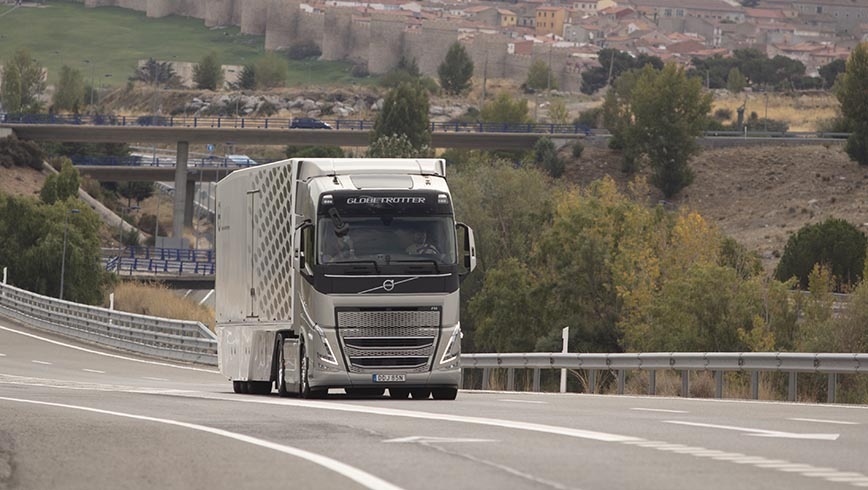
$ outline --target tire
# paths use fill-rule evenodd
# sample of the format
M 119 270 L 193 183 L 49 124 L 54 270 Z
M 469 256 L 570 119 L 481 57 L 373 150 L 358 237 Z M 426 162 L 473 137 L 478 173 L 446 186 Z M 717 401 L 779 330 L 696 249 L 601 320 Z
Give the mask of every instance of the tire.
M 272 389 L 272 385 L 271 381 L 248 381 L 248 392 L 252 394 L 261 395 L 267 395 L 271 393 Z
M 243 388 L 243 382 L 241 381 L 234 381 L 232 382 L 233 386 L 233 389 L 234 393 L 240 394 L 244 393 Z
M 413 399 L 428 399 L 431 395 L 431 389 L 410 389 L 410 393 Z
M 240 393 L 244 394 L 248 394 L 250 393 L 250 389 L 249 382 L 247 381 L 240 381 Z
M 435 400 L 455 400 L 457 396 L 458 390 L 457 388 L 436 388 L 432 390 L 432 395 Z
M 285 361 L 283 345 L 283 336 L 279 335 L 277 343 L 278 357 L 278 364 L 276 380 L 277 389 L 279 397 L 287 397 L 290 393 L 286 390 L 285 369 Z
M 328 391 L 327 389 L 311 389 L 309 383 L 308 374 L 310 362 L 306 354 L 306 349 L 303 343 L 300 350 L 301 368 L 301 386 L 299 396 L 306 399 L 314 399 L 323 398 L 327 395 Z
M 406 388 L 389 388 L 389 392 L 390 398 L 395 399 L 407 399 L 410 394 L 410 390 Z

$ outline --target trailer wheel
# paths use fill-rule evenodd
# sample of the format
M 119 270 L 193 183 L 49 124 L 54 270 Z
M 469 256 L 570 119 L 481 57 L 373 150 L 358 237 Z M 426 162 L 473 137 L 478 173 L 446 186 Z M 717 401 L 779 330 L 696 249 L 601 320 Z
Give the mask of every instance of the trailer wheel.
M 272 387 L 272 383 L 269 381 L 248 381 L 248 392 L 252 394 L 262 395 L 266 395 L 271 393 Z
M 278 395 L 281 397 L 287 397 L 289 393 L 286 389 L 285 370 L 285 358 L 283 346 L 283 336 L 281 335 L 278 339 L 277 345 L 278 353 L 278 357 L 277 382 L 276 380 Z
M 241 381 L 233 381 L 233 389 L 234 393 L 240 394 L 244 393 L 243 386 L 243 382 Z
M 436 388 L 432 390 L 432 395 L 435 400 L 455 400 L 458 392 L 457 388 Z

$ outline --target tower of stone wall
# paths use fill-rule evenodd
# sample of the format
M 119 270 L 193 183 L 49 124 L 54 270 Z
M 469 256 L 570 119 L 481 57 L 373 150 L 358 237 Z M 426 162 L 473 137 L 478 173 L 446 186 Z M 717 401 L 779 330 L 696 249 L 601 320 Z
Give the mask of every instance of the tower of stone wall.
M 370 22 L 364 21 L 353 21 L 350 27 L 352 38 L 349 59 L 355 62 L 367 62 L 368 52 L 371 38 L 370 27 Z
M 314 41 L 322 50 L 323 38 L 331 36 L 335 34 L 330 25 L 329 29 L 325 29 L 324 14 L 319 12 L 309 13 L 300 9 L 298 16 L 297 28 L 293 36 L 293 43 L 304 41 Z
M 212 27 L 232 24 L 232 13 L 234 0 L 208 0 L 205 6 L 205 14 L 204 23 L 206 27 Z
M 386 73 L 397 65 L 404 52 L 404 33 L 405 25 L 403 19 L 397 19 L 393 16 L 385 15 L 373 15 L 370 24 L 370 42 L 368 48 L 368 69 L 370 73 L 375 74 Z
M 265 50 L 272 50 L 289 47 L 295 41 L 298 30 L 300 7 L 300 3 L 296 0 L 268 0 L 266 25 L 265 34 Z
M 324 24 L 328 26 L 328 32 L 323 34 L 321 47 L 323 60 L 341 60 L 350 58 L 350 54 L 352 39 L 352 11 L 348 9 L 333 8 L 326 11 L 324 18 Z
M 415 58 L 421 72 L 427 75 L 436 77 L 438 67 L 443 61 L 450 47 L 458 39 L 458 32 L 455 24 L 443 21 L 436 20 L 424 22 L 418 36 L 408 37 L 408 56 Z
M 148 0 L 147 3 L 146 15 L 150 18 L 162 18 L 175 13 L 173 9 L 173 2 L 170 0 Z
M 252 35 L 264 35 L 266 31 L 266 27 L 268 11 L 268 0 L 246 0 L 237 2 L 241 6 L 240 19 L 240 23 L 241 33 Z

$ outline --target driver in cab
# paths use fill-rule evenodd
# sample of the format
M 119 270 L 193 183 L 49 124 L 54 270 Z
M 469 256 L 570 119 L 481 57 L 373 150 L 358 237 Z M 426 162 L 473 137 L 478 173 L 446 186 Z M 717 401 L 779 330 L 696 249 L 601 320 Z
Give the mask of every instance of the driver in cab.
M 413 241 L 406 249 L 406 253 L 410 255 L 438 255 L 440 252 L 434 245 L 429 242 L 426 231 L 417 229 L 413 231 L 412 237 Z

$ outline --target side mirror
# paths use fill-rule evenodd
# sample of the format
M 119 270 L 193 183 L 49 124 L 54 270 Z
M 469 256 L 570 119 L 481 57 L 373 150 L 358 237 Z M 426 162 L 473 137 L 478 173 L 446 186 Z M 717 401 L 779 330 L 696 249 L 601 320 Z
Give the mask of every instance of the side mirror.
M 470 227 L 463 223 L 456 223 L 456 229 L 459 241 L 462 246 L 461 251 L 460 275 L 464 276 L 476 269 L 477 261 L 473 231 Z
M 313 232 L 314 228 L 312 224 L 308 222 L 297 229 L 296 234 L 296 241 L 297 245 L 293 259 L 295 268 L 303 275 L 307 277 L 311 275 L 308 269 L 308 257 L 313 257 L 315 253 L 313 242 Z

